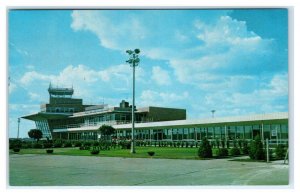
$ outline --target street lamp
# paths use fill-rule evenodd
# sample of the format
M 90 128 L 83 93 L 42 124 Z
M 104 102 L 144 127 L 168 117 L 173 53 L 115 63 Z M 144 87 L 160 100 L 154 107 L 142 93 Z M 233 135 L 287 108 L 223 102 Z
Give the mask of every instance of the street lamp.
M 18 118 L 18 126 L 17 139 L 19 139 L 19 130 L 20 122 L 20 118 Z
M 129 56 L 129 60 L 125 61 L 130 64 L 130 65 L 133 69 L 133 92 L 132 109 L 132 124 L 131 141 L 131 153 L 136 153 L 135 150 L 134 126 L 135 118 L 134 112 L 135 106 L 135 67 L 139 65 L 138 64 L 140 61 L 139 57 L 138 59 L 138 55 L 140 52 L 139 48 L 134 50 L 127 50 L 126 53 L 128 53 Z
M 214 114 L 216 110 L 211 110 L 212 114 L 212 118 L 214 118 Z

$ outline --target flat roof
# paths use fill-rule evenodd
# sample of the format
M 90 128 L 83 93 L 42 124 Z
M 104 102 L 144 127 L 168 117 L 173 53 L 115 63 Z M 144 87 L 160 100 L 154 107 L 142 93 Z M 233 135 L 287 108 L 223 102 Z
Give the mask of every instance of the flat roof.
M 206 125 L 219 124 L 226 125 L 237 124 L 241 125 L 246 124 L 257 123 L 258 121 L 271 123 L 274 122 L 286 122 L 288 119 L 288 112 L 280 112 L 282 113 L 277 113 L 259 114 L 243 116 L 225 117 L 212 118 L 200 119 L 180 120 L 170 121 L 152 122 L 142 123 L 135 123 L 135 129 L 153 129 L 177 127 L 177 128 L 184 127 L 204 126 Z M 102 124 L 92 126 L 88 126 L 76 128 L 56 129 L 55 128 L 54 132 L 61 132 L 84 131 L 90 131 L 97 130 Z M 133 128 L 130 122 L 129 124 L 124 124 L 112 125 L 116 129 L 124 129 L 124 130 Z
M 30 120 L 37 120 L 54 119 L 58 119 L 67 118 L 73 114 L 67 113 L 61 113 L 45 112 L 37 112 L 39 113 L 35 113 L 30 115 L 22 116 L 21 118 L 27 119 Z

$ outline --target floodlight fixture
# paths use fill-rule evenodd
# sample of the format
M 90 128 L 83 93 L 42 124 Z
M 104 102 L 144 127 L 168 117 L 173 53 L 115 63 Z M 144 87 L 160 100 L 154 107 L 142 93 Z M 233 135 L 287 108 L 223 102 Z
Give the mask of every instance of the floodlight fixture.
M 126 54 L 127 52 L 130 56 L 133 52 L 132 50 L 126 50 Z
M 135 54 L 139 54 L 140 52 L 140 50 L 138 49 L 136 49 L 134 50 Z

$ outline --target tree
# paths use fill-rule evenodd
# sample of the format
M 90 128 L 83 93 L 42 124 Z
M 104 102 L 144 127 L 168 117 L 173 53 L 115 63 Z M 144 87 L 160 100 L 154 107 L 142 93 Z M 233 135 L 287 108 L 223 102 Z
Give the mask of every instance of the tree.
M 249 151 L 249 155 L 251 159 L 258 160 L 264 160 L 265 158 L 265 153 L 263 148 L 263 144 L 261 140 L 259 135 L 258 134 L 255 138 L 255 140 L 251 142 Z
M 41 139 L 43 134 L 42 135 L 42 131 L 38 129 L 31 129 L 28 133 L 28 135 L 29 137 L 37 140 L 38 143 L 39 139 Z
M 116 129 L 111 126 L 107 125 L 103 125 L 98 129 L 101 133 L 102 136 L 103 134 L 106 138 L 107 140 L 107 136 L 110 136 L 115 133 Z
M 211 158 L 212 156 L 212 149 L 210 144 L 206 137 L 204 137 L 202 141 L 198 150 L 198 156 L 201 158 Z

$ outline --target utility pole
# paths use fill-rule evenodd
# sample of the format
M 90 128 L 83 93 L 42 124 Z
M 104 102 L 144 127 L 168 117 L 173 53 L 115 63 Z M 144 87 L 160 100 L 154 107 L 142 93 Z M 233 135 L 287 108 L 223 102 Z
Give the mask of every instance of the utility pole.
M 20 118 L 18 118 L 18 126 L 17 139 L 19 139 L 19 130 L 20 122 Z
M 138 55 L 140 52 L 139 48 L 134 50 L 127 50 L 126 53 L 128 53 L 130 57 L 126 62 L 130 64 L 130 65 L 133 69 L 133 87 L 132 94 L 133 98 L 132 103 L 132 124 L 131 141 L 131 151 L 129 152 L 133 153 L 131 154 L 136 153 L 135 148 L 135 132 L 134 134 L 135 128 L 135 113 L 134 115 L 135 109 L 135 67 L 139 65 L 138 64 L 140 60 L 138 57 Z

